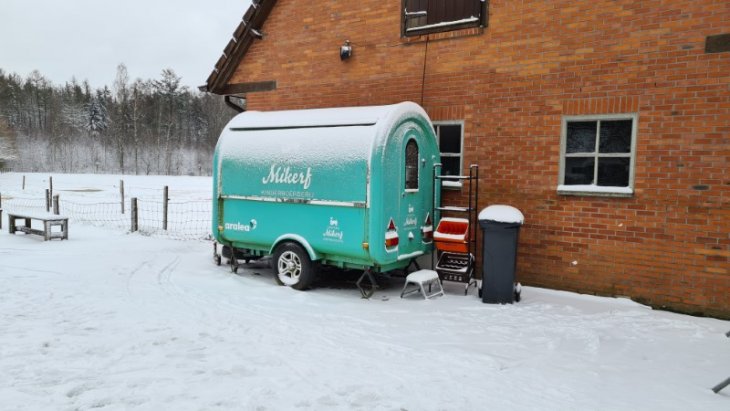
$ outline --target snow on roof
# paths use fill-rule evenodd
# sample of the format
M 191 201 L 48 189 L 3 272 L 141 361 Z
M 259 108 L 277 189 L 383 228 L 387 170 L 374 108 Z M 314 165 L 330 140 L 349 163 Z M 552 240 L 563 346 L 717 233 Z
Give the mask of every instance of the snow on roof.
M 487 207 L 480 212 L 478 216 L 479 220 L 487 220 L 505 223 L 517 223 L 524 224 L 524 216 L 521 211 L 514 207 L 506 205 L 493 205 Z
M 399 117 L 408 112 L 417 112 L 428 118 L 422 108 L 415 103 L 405 102 L 391 105 L 316 109 L 276 111 L 266 112 L 250 111 L 239 114 L 229 123 L 228 128 L 233 129 L 260 129 L 283 128 L 306 128 L 357 125 L 374 125 L 387 117 Z

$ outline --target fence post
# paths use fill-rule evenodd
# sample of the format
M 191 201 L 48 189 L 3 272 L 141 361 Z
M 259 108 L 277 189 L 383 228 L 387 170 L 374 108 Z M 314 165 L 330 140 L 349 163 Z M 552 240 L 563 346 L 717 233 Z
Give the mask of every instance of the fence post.
M 47 188 L 45 191 L 46 208 L 46 212 L 50 212 L 51 201 L 49 188 L 48 190 Z
M 0 209 L 2 209 L 2 196 L 0 192 Z
M 136 232 L 138 229 L 138 214 L 137 199 L 138 198 L 135 197 L 131 198 L 130 206 L 131 210 L 131 232 Z
M 49 191 L 50 195 L 49 199 L 53 197 L 53 183 L 52 176 L 49 176 Z
M 53 198 L 53 212 L 55 215 L 59 215 L 60 214 L 59 209 L 60 209 L 59 204 L 59 195 L 54 195 Z
M 23 175 L 22 180 L 22 190 L 26 189 L 25 188 L 25 175 Z
M 163 201 L 163 230 L 167 230 L 168 222 L 168 199 L 169 201 L 168 194 L 168 186 L 164 186 L 163 195 L 164 196 Z
M 120 180 L 120 186 L 121 206 L 121 214 L 124 214 L 125 212 L 124 197 L 125 197 L 124 190 L 124 181 L 122 180 Z

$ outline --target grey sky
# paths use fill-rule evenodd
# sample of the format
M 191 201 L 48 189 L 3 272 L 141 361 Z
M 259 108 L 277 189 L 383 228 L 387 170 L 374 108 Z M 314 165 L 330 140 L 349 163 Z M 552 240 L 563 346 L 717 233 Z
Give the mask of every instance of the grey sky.
M 195 87 L 204 83 L 249 5 L 250 0 L 116 0 L 0 0 L 0 68 L 7 72 L 14 72 L 24 76 L 36 69 L 56 84 L 63 84 L 74 76 L 80 81 L 88 79 L 92 86 L 112 85 L 118 63 L 126 63 L 131 78 L 158 78 L 164 68 L 173 68 L 186 86 Z

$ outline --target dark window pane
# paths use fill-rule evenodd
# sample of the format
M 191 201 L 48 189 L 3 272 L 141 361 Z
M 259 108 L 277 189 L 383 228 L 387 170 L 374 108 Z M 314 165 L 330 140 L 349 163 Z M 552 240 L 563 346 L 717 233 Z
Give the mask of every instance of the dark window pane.
M 632 120 L 619 120 L 615 121 L 601 121 L 600 130 L 600 137 L 599 152 L 604 153 L 630 153 L 631 149 L 632 124 Z
M 586 121 L 584 122 L 570 122 L 567 124 L 566 147 L 566 153 L 591 153 L 595 152 L 595 145 L 597 125 L 597 121 Z
M 629 184 L 629 178 L 630 158 L 599 158 L 598 163 L 598 186 L 606 186 L 627 187 Z
M 453 30 L 466 27 L 479 26 L 482 12 L 482 0 L 405 0 L 404 5 L 404 17 L 406 33 L 416 34 L 426 32 L 437 32 Z M 412 30 L 420 27 L 426 27 L 422 30 Z M 454 23 L 452 26 L 447 23 Z
M 418 147 L 415 140 L 409 140 L 406 147 L 405 176 L 406 174 L 405 189 L 418 189 L 418 172 L 419 168 L 418 166 L 419 160 Z
M 428 0 L 428 24 L 433 24 L 445 22 L 456 21 L 473 17 L 479 17 L 480 11 L 480 0 Z
M 405 8 L 408 13 L 412 14 L 411 17 L 406 18 L 406 28 L 419 27 L 427 24 L 427 15 L 423 15 L 417 16 L 411 13 L 426 12 L 428 8 L 428 0 L 406 0 Z
M 441 175 L 461 175 L 460 164 L 460 159 L 457 157 L 442 157 L 441 160 L 442 164 Z
M 564 184 L 569 185 L 589 185 L 593 183 L 594 175 L 595 158 L 591 157 L 569 157 L 565 159 L 565 165 Z
M 439 125 L 439 144 L 440 152 L 445 153 L 461 154 L 461 125 Z

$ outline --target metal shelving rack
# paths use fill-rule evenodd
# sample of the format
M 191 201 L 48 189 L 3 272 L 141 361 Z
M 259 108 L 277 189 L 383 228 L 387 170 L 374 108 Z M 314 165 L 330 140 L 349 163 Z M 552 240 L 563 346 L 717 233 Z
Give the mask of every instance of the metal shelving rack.
M 434 166 L 433 177 L 435 186 L 445 180 L 454 180 L 462 182 L 462 190 L 464 185 L 468 185 L 467 207 L 462 207 L 439 204 L 442 199 L 436 197 L 434 189 L 433 209 L 434 221 L 440 221 L 441 217 L 435 213 L 442 212 L 458 214 L 465 214 L 469 224 L 468 228 L 469 232 L 467 243 L 467 253 L 438 250 L 436 241 L 434 237 L 434 250 L 432 254 L 432 266 L 439 276 L 442 282 L 447 281 L 465 283 L 464 295 L 467 295 L 470 285 L 478 286 L 474 277 L 475 261 L 477 250 L 478 221 L 476 215 L 478 209 L 479 177 L 479 167 L 475 164 L 470 165 L 468 175 L 453 176 L 449 175 L 441 175 L 442 164 L 437 162 Z

